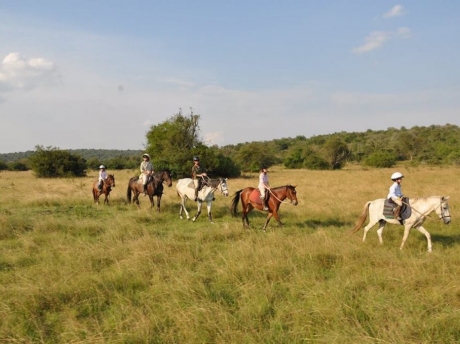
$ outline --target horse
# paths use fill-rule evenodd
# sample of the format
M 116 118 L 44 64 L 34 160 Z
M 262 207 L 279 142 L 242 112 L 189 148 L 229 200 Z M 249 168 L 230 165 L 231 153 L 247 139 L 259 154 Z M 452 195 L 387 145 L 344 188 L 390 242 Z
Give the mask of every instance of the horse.
M 367 232 L 378 222 L 379 226 L 377 231 L 380 244 L 383 244 L 382 235 L 386 223 L 395 224 L 404 226 L 404 233 L 400 249 L 402 250 L 410 232 L 411 228 L 415 228 L 420 232 L 424 234 L 427 240 L 427 244 L 428 252 L 432 252 L 432 246 L 431 237 L 427 230 L 422 225 L 429 214 L 434 211 L 445 224 L 449 224 L 451 221 L 448 202 L 449 196 L 431 196 L 427 197 L 409 199 L 409 202 L 404 204 L 410 208 L 411 212 L 409 217 L 400 221 L 393 219 L 386 218 L 383 214 L 385 199 L 377 199 L 372 201 L 368 201 L 364 206 L 363 212 L 358 219 L 352 232 L 355 233 L 360 229 L 366 220 L 369 212 L 369 222 L 364 228 L 363 242 L 365 241 Z
M 201 213 L 202 205 L 203 201 L 207 203 L 208 220 L 213 224 L 213 219 L 211 209 L 215 191 L 219 189 L 224 196 L 229 196 L 227 182 L 227 178 L 220 178 L 216 179 L 208 179 L 204 181 L 202 189 L 198 193 L 198 198 L 197 203 L 198 209 L 196 214 L 191 221 L 195 222 Z M 186 199 L 195 199 L 195 187 L 191 178 L 186 178 L 182 179 L 179 179 L 176 186 L 177 193 L 181 200 L 180 210 L 179 214 L 181 219 L 183 220 L 182 211 L 184 211 L 188 221 L 190 217 L 187 211 L 185 205 Z
M 154 196 L 158 197 L 157 198 L 157 211 L 160 212 L 161 199 L 163 192 L 163 182 L 169 187 L 173 186 L 172 185 L 172 178 L 170 170 L 164 170 L 154 174 L 147 182 L 147 193 L 149 197 L 151 205 L 150 209 L 154 208 Z M 137 176 L 130 178 L 128 184 L 127 193 L 127 197 L 128 203 L 131 203 L 131 196 L 132 201 L 136 203 L 138 207 L 140 207 L 139 200 L 139 196 L 143 191 L 143 185 L 142 180 Z M 133 198 L 132 194 L 134 194 Z
M 94 202 L 95 203 L 99 204 L 99 197 L 103 194 L 105 195 L 104 204 L 109 204 L 109 200 L 108 197 L 112 189 L 112 187 L 115 187 L 115 179 L 114 175 L 109 174 L 105 180 L 103 181 L 103 185 L 102 190 L 99 189 L 99 185 L 100 185 L 98 180 L 94 181 L 92 189 L 93 196 Z
M 254 209 L 263 211 L 263 206 L 262 201 L 260 198 L 260 192 L 258 188 L 248 187 L 238 191 L 234 194 L 231 205 L 231 210 L 234 217 L 237 213 L 237 207 L 240 199 L 241 199 L 242 209 L 242 220 L 244 228 L 249 228 L 249 224 L 248 213 Z M 267 205 L 269 209 L 265 224 L 262 229 L 265 231 L 272 216 L 274 216 L 281 228 L 283 226 L 280 220 L 278 213 L 279 208 L 286 198 L 290 200 L 295 206 L 298 204 L 296 186 L 287 185 L 268 189 L 268 196 Z

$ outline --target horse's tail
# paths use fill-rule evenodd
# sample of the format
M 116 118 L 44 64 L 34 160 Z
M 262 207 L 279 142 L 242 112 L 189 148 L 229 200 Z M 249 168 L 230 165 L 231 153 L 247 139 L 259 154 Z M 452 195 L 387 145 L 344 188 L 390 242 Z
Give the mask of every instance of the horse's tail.
M 131 202 L 132 191 L 131 188 L 131 179 L 129 183 L 128 182 L 127 194 L 127 198 L 129 205 Z
M 231 212 L 232 216 L 236 216 L 237 214 L 237 208 L 240 198 L 241 192 L 244 190 L 238 190 L 234 195 L 231 204 Z
M 351 233 L 355 233 L 360 230 L 365 221 L 366 221 L 368 214 L 369 205 L 370 205 L 372 201 L 368 201 L 364 206 L 363 211 L 359 218 L 358 219 Z

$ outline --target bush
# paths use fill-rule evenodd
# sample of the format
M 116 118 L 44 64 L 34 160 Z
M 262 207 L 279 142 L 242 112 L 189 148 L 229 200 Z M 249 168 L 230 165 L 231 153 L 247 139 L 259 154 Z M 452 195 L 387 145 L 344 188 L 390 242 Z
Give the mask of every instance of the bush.
M 79 177 L 86 176 L 85 167 L 86 169 L 86 160 L 79 155 L 74 155 L 66 151 L 51 147 L 44 148 L 41 146 L 36 146 L 36 151 L 29 159 L 30 165 L 36 176 L 40 178 L 65 177 Z
M 371 167 L 384 168 L 389 168 L 394 166 L 396 162 L 397 159 L 396 159 L 395 155 L 389 152 L 375 152 L 371 154 L 365 159 L 364 164 Z

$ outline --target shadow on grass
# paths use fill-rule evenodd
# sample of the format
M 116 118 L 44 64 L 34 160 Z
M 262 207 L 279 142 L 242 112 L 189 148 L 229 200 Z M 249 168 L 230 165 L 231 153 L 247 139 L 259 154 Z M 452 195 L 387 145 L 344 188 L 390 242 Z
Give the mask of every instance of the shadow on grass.
M 347 228 L 353 228 L 353 224 L 349 222 L 346 222 L 340 221 L 336 219 L 332 219 L 318 220 L 308 219 L 303 222 L 299 222 L 295 224 L 299 227 L 306 227 L 315 229 L 327 227 Z
M 447 235 L 431 234 L 431 236 L 433 243 L 439 243 L 443 245 L 441 246 L 448 247 L 452 247 L 457 246 L 460 242 L 460 235 Z

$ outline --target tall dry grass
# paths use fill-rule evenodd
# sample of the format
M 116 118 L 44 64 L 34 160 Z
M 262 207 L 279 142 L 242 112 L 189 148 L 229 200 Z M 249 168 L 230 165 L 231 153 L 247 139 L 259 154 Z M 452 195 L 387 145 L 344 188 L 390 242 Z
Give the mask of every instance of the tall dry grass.
M 425 227 L 432 233 L 433 253 L 426 253 L 426 238 L 416 230 L 411 233 L 403 251 L 398 250 L 402 237 L 402 227 L 388 225 L 384 232 L 384 245 L 380 246 L 374 229 L 370 231 L 366 242 L 362 243 L 362 230 L 356 235 L 349 234 L 366 201 L 386 196 L 393 170 L 365 170 L 358 167 L 349 167 L 341 171 L 319 171 L 272 169 L 269 177 L 273 186 L 289 184 L 297 185 L 299 205 L 281 204 L 280 215 L 285 227 L 279 229 L 275 221 L 270 222 L 267 234 L 260 230 L 265 220 L 265 214 L 254 211 L 249 214 L 252 229 L 244 231 L 240 217 L 232 218 L 229 211 L 230 199 L 218 194 L 212 207 L 215 223 L 208 223 L 205 209 L 196 223 L 179 219 L 179 200 L 173 188 L 165 188 L 161 214 L 150 209 L 148 198 L 140 196 L 141 208 L 126 203 L 127 182 L 136 171 L 115 171 L 117 185 L 111 195 L 111 207 L 92 204 L 91 185 L 96 175 L 80 179 L 36 179 L 28 172 L 0 172 L 0 342 L 85 343 L 353 343 L 455 343 L 460 341 L 459 227 L 457 217 L 460 196 L 455 186 L 459 170 L 452 168 L 399 168 L 407 176 L 403 181 L 403 191 L 409 196 L 449 195 L 453 223 L 447 227 L 434 217 L 428 219 Z M 231 194 L 239 189 L 257 184 L 256 174 L 228 181 Z M 195 214 L 197 205 L 188 201 L 188 210 Z

